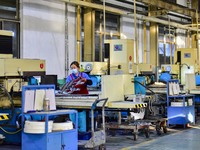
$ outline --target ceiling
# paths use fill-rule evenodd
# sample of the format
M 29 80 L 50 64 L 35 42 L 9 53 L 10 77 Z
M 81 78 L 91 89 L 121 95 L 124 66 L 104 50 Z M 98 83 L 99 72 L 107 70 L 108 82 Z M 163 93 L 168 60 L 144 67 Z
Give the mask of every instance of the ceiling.
M 183 6 L 175 4 L 176 0 L 136 0 L 137 10 L 136 9 L 137 13 L 138 14 L 146 16 L 152 16 L 160 19 L 167 20 L 170 18 L 171 21 L 183 24 L 191 24 L 192 20 L 196 17 L 196 10 Z M 110 7 L 111 8 L 121 10 L 128 13 L 133 14 L 134 10 L 134 0 L 105 0 L 106 4 L 106 6 Z M 4 14 L 16 15 L 17 11 L 17 5 L 19 1 L 20 0 L 0 0 L 0 18 Z M 87 2 L 90 0 L 82 0 L 84 1 L 78 0 L 65 0 L 66 2 L 70 2 L 75 4 L 77 1 L 77 5 L 80 2 Z M 104 0 L 92 0 L 91 6 L 93 4 L 98 4 L 102 6 L 104 1 Z M 116 13 L 119 11 L 115 11 Z

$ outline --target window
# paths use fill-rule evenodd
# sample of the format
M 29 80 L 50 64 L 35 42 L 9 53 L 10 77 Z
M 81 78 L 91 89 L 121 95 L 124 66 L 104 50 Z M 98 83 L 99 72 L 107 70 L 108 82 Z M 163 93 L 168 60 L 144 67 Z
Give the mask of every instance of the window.
M 174 29 L 170 29 L 170 31 L 168 28 L 164 27 L 159 27 L 159 40 L 158 38 L 159 42 L 158 51 L 159 66 L 161 66 L 163 64 L 173 64 L 174 62 L 175 43 Z

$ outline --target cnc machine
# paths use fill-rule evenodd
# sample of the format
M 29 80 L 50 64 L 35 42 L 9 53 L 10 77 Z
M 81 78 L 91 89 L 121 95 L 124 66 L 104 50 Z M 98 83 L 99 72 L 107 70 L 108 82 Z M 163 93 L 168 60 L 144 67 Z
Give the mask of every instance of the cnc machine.
M 21 143 L 20 121 L 21 107 L 21 96 L 22 86 L 28 84 L 29 77 L 36 76 L 40 76 L 45 75 L 45 60 L 33 59 L 21 59 L 13 58 L 12 52 L 12 39 L 13 33 L 9 31 L 6 31 L 0 30 L 0 93 L 1 91 L 0 98 L 0 135 L 3 135 L 4 139 L 3 140 L 8 143 L 17 144 Z

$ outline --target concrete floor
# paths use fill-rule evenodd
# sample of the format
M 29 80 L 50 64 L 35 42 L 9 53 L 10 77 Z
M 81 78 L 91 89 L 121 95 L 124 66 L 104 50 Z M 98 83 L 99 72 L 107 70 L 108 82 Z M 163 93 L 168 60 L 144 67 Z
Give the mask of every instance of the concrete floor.
M 185 129 L 181 128 L 170 128 L 166 134 L 162 133 L 159 137 L 155 131 L 151 131 L 150 134 L 150 138 L 146 138 L 143 134 L 139 134 L 137 142 L 133 140 L 133 136 L 130 134 L 126 134 L 122 132 L 121 132 L 115 136 L 108 135 L 107 137 L 106 150 L 198 150 L 200 146 L 200 125 L 198 124 Z M 20 146 L 0 145 L 0 150 L 20 150 L 21 148 Z
M 154 132 L 150 134 L 150 138 L 147 139 L 143 136 L 139 136 L 139 138 L 137 141 L 133 141 L 132 137 L 131 136 L 127 136 L 109 137 L 107 139 L 106 150 L 198 150 L 200 145 L 200 126 L 196 126 L 191 128 L 183 129 L 171 130 L 166 134 L 162 134 L 161 136 L 157 136 Z

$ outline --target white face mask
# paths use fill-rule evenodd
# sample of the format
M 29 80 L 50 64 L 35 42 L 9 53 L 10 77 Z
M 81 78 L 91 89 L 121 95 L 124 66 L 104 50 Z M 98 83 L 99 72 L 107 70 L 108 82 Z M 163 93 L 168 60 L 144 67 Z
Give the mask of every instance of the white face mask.
M 72 69 L 72 73 L 75 74 L 79 73 L 78 72 L 78 70 L 76 69 Z

